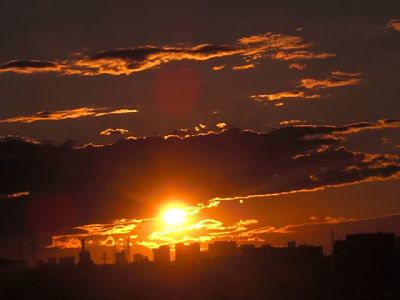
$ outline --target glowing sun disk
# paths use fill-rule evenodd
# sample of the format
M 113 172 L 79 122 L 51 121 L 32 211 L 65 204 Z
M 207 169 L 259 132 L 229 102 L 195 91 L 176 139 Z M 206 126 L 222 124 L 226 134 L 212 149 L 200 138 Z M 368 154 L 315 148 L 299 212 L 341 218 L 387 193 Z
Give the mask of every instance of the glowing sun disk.
M 186 214 L 184 210 L 179 208 L 170 208 L 163 214 L 163 218 L 165 222 L 169 225 L 176 225 L 185 222 L 185 220 Z

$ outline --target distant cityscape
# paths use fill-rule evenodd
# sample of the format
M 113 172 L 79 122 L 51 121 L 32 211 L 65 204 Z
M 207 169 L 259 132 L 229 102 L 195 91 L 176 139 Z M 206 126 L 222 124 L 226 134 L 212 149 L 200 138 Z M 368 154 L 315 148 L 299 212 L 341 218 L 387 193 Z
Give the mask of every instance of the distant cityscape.
M 153 250 L 153 259 L 149 259 L 141 253 L 133 253 L 128 239 L 124 250 L 115 252 L 112 259 L 104 255 L 102 264 L 95 264 L 85 240 L 81 240 L 81 248 L 77 256 L 53 257 L 36 260 L 34 264 L 23 260 L 0 258 L 0 299 L 11 299 L 172 299 L 242 300 L 241 299 L 311 300 L 316 299 L 399 299 L 400 291 L 400 251 L 399 238 L 392 233 L 371 233 L 349 234 L 342 240 L 335 240 L 332 234 L 332 253 L 325 255 L 322 246 L 299 244 L 290 240 L 285 247 L 276 247 L 269 245 L 256 246 L 251 244 L 238 245 L 233 241 L 217 241 L 208 244 L 207 250 L 203 250 L 198 243 L 186 244 L 164 245 Z M 31 255 L 35 254 L 35 245 L 31 244 Z
M 223 261 L 231 263 L 257 262 L 284 266 L 286 268 L 295 267 L 316 268 L 348 276 L 394 276 L 399 272 L 400 258 L 400 237 L 396 237 L 394 233 L 364 233 L 347 235 L 344 240 L 335 240 L 332 233 L 332 254 L 325 255 L 322 246 L 303 244 L 297 244 L 294 240 L 288 242 L 286 247 L 275 247 L 267 244 L 257 247 L 252 244 L 244 244 L 239 246 L 233 241 L 218 241 L 208 244 L 208 251 L 201 251 L 199 243 L 184 244 L 182 243 L 174 245 L 175 258 L 173 262 L 171 255 L 171 246 L 163 245 L 153 250 L 153 256 L 152 260 L 140 253 L 131 253 L 129 238 L 127 239 L 125 249 L 121 251 L 115 251 L 112 264 L 108 263 L 109 257 L 104 253 L 102 259 L 104 265 L 119 265 L 188 266 L 206 264 L 210 262 Z M 40 259 L 33 262 L 28 260 L 0 258 L 0 268 L 9 268 L 14 269 L 32 267 L 39 268 L 62 267 L 86 267 L 95 266 L 91 256 L 91 252 L 87 248 L 83 238 L 77 260 L 75 256 L 55 257 L 49 257 L 45 260 Z M 35 257 L 35 243 L 31 244 L 31 257 Z

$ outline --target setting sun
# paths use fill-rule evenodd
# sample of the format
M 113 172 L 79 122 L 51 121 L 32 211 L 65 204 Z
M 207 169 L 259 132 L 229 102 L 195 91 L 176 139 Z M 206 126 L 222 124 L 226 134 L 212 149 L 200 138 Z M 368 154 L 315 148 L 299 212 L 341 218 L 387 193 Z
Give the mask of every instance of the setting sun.
M 171 208 L 167 210 L 166 210 L 163 216 L 164 221 L 169 225 L 176 225 L 185 222 L 186 214 L 184 210 L 180 208 Z

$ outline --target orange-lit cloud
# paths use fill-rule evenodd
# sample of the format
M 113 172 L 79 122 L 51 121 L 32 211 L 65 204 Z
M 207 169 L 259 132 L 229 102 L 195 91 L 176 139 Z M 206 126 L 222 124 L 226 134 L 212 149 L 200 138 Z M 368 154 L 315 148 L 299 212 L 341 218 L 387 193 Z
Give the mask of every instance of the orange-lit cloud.
M 214 71 L 220 71 L 226 68 L 226 64 L 221 64 L 223 65 L 219 65 L 212 67 L 213 72 Z
M 390 19 L 388 23 L 387 22 L 387 27 L 400 32 L 400 19 Z
M 276 60 L 290 61 L 294 60 L 303 61 L 314 59 L 323 59 L 336 56 L 330 53 L 316 53 L 309 50 L 314 46 L 310 43 L 304 42 L 301 36 L 293 36 L 268 32 L 263 34 L 243 37 L 230 44 L 208 44 L 190 45 L 180 44 L 172 46 L 159 46 L 147 45 L 106 50 L 97 53 L 86 55 L 79 52 L 60 63 L 56 61 L 52 62 L 32 60 L 28 61 L 17 61 L 8 62 L 0 66 L 0 72 L 11 72 L 28 74 L 38 72 L 56 72 L 67 75 L 84 75 L 91 76 L 103 74 L 114 75 L 126 75 L 156 68 L 163 64 L 175 61 L 205 61 L 218 58 L 237 56 L 243 59 L 247 64 L 232 67 L 233 70 L 243 70 L 253 68 L 257 65 L 254 63 L 264 58 Z M 226 64 L 213 66 L 212 70 L 217 71 L 224 69 Z
M 23 192 L 17 192 L 9 194 L 0 194 L 0 199 L 7 199 L 18 198 L 28 196 L 30 195 L 30 192 L 26 191 L 21 191 Z
M 105 223 L 89 224 L 76 227 L 72 229 L 80 233 L 76 233 L 61 235 L 56 235 L 52 237 L 52 243 L 47 248 L 59 248 L 63 249 L 74 248 L 80 248 L 80 239 L 85 238 L 85 239 L 90 238 L 93 240 L 98 240 L 98 245 L 110 246 L 114 246 L 115 244 L 114 238 L 122 235 L 126 236 L 130 236 L 131 238 L 135 238 L 135 236 L 131 234 L 134 229 L 140 225 L 144 221 L 150 220 L 148 219 L 141 220 L 133 219 L 118 219 L 111 222 Z
M 274 233 L 282 233 L 284 234 L 298 232 L 309 228 L 311 229 L 317 226 L 324 225 L 333 225 L 349 223 L 361 222 L 377 220 L 393 217 L 399 217 L 400 215 L 399 213 L 392 213 L 394 214 L 389 214 L 362 218 L 346 217 L 334 216 L 336 217 L 327 216 L 322 218 L 318 218 L 314 216 L 309 218 L 312 222 L 300 224 L 291 224 L 278 228 L 274 228 Z M 320 219 L 322 221 L 317 221 Z
M 221 123 L 217 123 L 216 126 L 216 127 L 220 129 L 224 129 L 228 127 L 227 123 L 223 122 L 219 122 Z
M 251 64 L 253 63 L 249 64 L 241 65 L 237 66 L 233 66 L 232 69 L 233 70 L 237 71 L 242 70 L 246 70 L 250 69 L 255 68 L 255 64 Z
M 316 100 L 322 98 L 322 94 L 307 94 L 306 91 L 313 89 L 322 89 L 355 85 L 360 84 L 362 80 L 360 78 L 362 75 L 362 73 L 351 73 L 339 71 L 333 71 L 330 78 L 324 79 L 314 79 L 310 78 L 302 79 L 297 89 L 296 90 L 282 91 L 283 92 L 270 93 L 251 95 L 250 98 L 259 102 L 270 101 L 278 101 L 280 102 L 274 106 L 279 106 L 283 105 L 283 100 L 295 99 Z M 301 65 L 294 68 L 300 67 L 301 70 Z
M 284 120 L 279 123 L 279 125 L 283 126 L 287 126 L 299 124 L 306 123 L 306 121 L 304 120 Z
M 338 71 L 334 71 L 336 72 L 332 72 L 332 76 L 328 78 L 324 79 L 316 79 L 308 78 L 300 80 L 300 87 L 303 87 L 307 89 L 321 89 L 339 87 L 350 86 L 359 84 L 363 81 L 359 78 L 363 73 L 350 73 Z
M 341 132 L 345 134 L 350 134 L 357 133 L 361 131 L 370 130 L 376 130 L 392 128 L 400 128 L 400 120 L 396 119 L 383 119 L 375 122 L 363 122 L 351 124 L 341 127 L 339 127 L 337 132 Z
M 319 218 L 315 216 L 310 217 L 311 222 L 299 224 L 290 224 L 282 226 L 278 226 L 264 225 L 258 228 L 259 221 L 255 219 L 239 220 L 230 225 L 226 225 L 220 220 L 210 218 L 206 218 L 179 225 L 168 225 L 164 226 L 160 229 L 155 229 L 158 218 L 151 218 L 142 220 L 128 219 L 123 219 L 104 224 L 93 224 L 77 227 L 74 229 L 80 229 L 86 233 L 81 233 L 66 235 L 53 236 L 52 243 L 48 248 L 57 248 L 64 249 L 80 247 L 79 239 L 84 238 L 92 242 L 93 245 L 108 247 L 119 245 L 124 245 L 125 238 L 128 237 L 138 245 L 153 249 L 163 245 L 173 245 L 179 243 L 207 243 L 217 240 L 234 240 L 241 243 L 252 242 L 265 242 L 264 238 L 266 234 L 287 234 L 300 231 L 308 227 L 374 220 L 394 216 L 398 216 L 398 214 L 391 214 L 389 215 L 361 218 L 334 216 L 327 216 Z M 195 206 L 186 208 L 193 215 L 198 214 L 202 209 L 209 208 L 217 208 L 221 202 L 214 199 L 210 200 L 211 206 L 200 204 L 201 208 L 199 209 Z M 151 226 L 154 229 L 149 233 L 141 234 L 137 231 L 144 222 L 152 222 Z
M 300 70 L 300 71 L 305 69 L 307 65 L 305 64 L 297 63 L 293 63 L 289 65 L 290 70 L 291 69 Z
M 128 108 L 121 109 L 101 108 L 97 108 L 84 107 L 80 108 L 67 110 L 53 111 L 44 111 L 38 112 L 32 115 L 26 116 L 21 116 L 8 118 L 0 120 L 0 123 L 31 123 L 39 121 L 56 121 L 70 119 L 74 119 L 88 117 L 99 117 L 108 115 L 119 114 L 124 114 L 135 113 L 139 111 L 136 109 L 126 109 Z
M 203 130 L 207 129 L 207 126 L 201 123 L 199 123 L 196 127 L 195 125 L 195 129 L 198 133 L 199 132 Z
M 191 60 L 200 61 L 204 61 L 215 58 L 236 55 L 242 51 L 232 46 L 224 45 L 201 44 L 194 46 L 176 46 L 172 47 L 168 46 L 161 47 L 149 46 L 145 46 L 133 48 L 124 48 L 105 51 L 86 57 L 80 59 L 74 63 L 71 73 L 76 72 L 83 75 L 96 75 L 100 74 L 119 75 L 126 75 L 154 68 L 162 64 L 174 61 Z
M 302 50 L 298 51 L 288 52 L 280 51 L 270 56 L 274 59 L 279 60 L 289 61 L 296 60 L 301 60 L 320 59 L 324 59 L 334 57 L 337 55 L 330 53 L 318 53 L 310 52 L 305 50 Z
M 99 135 L 104 136 L 121 135 L 125 135 L 129 134 L 129 130 L 120 128 L 111 129 L 113 128 L 109 128 L 100 132 Z
M 281 92 L 269 94 L 264 94 L 252 95 L 251 98 L 255 100 L 260 102 L 265 101 L 280 101 L 290 99 L 308 99 L 308 100 L 321 98 L 321 95 L 308 95 L 306 94 L 302 91 L 283 91 L 285 92 Z
M 256 224 L 258 221 L 253 219 L 249 220 L 240 220 L 234 224 L 226 226 L 223 222 L 213 219 L 204 219 L 200 221 L 186 226 L 174 227 L 166 227 L 159 231 L 154 231 L 148 236 L 146 241 L 141 241 L 137 244 L 151 248 L 156 248 L 162 245 L 171 245 L 179 243 L 196 242 L 203 243 L 211 241 L 215 239 L 229 239 L 234 237 L 239 232 L 246 231 L 248 225 Z
M 17 178 L 26 185 L 6 186 L 11 191 L 28 191 L 30 186 L 37 186 L 47 178 L 49 183 L 54 176 L 60 177 L 58 188 L 62 194 L 74 189 L 77 200 L 71 199 L 73 206 L 83 205 L 87 209 L 111 208 L 116 211 L 129 204 L 128 216 L 136 214 L 135 207 L 146 206 L 145 201 L 137 201 L 136 195 L 142 195 L 143 199 L 159 199 L 165 191 L 164 181 L 166 177 L 176 187 L 187 187 L 190 194 L 187 205 L 188 222 L 181 226 L 185 227 L 197 225 L 197 234 L 193 236 L 184 231 L 170 232 L 167 237 L 172 240 L 182 240 L 181 234 L 187 235 L 189 240 L 234 236 L 238 220 L 222 221 L 218 217 L 205 215 L 208 209 L 222 209 L 226 203 L 238 202 L 304 192 L 311 192 L 333 187 L 339 187 L 400 178 L 400 156 L 350 151 L 344 147 L 338 136 L 354 134 L 361 131 L 400 127 L 400 120 L 382 120 L 375 122 L 365 122 L 338 126 L 289 123 L 265 133 L 231 128 L 208 134 L 169 141 L 159 137 L 137 140 L 122 140 L 105 148 L 87 147 L 82 149 L 59 147 L 55 145 L 31 144 L 25 141 L 0 140 L 2 150 L 1 157 L 4 162 L 3 174 L 9 174 L 10 182 Z M 121 219 L 104 224 L 88 224 L 74 228 L 72 234 L 55 236 L 53 245 L 76 244 L 75 240 L 88 237 L 97 245 L 111 235 L 117 243 L 120 236 L 137 236 L 137 242 L 165 243 L 164 234 L 153 235 L 151 241 L 148 237 L 154 232 L 166 233 L 156 219 L 147 220 Z M 106 171 L 99 175 L 92 165 L 98 165 Z M 14 149 L 18 144 L 19 153 L 11 156 L 8 149 Z M 92 197 L 99 200 L 94 203 L 80 201 Z M 151 158 L 144 157 L 150 146 L 153 150 Z M 82 156 L 90 160 L 91 164 L 82 164 Z M 152 230 L 144 234 L 139 231 L 150 226 Z M 23 164 L 28 154 L 33 163 Z M 64 160 L 69 164 L 61 164 L 55 169 L 54 164 Z M 39 179 L 26 174 L 43 174 Z M 248 230 L 257 229 L 251 224 L 246 224 Z M 214 219 L 212 222 L 198 223 L 205 219 Z M 160 194 L 152 194 L 153 190 L 161 190 Z M 236 180 L 242 176 L 250 180 Z M 156 164 L 159 175 L 153 171 Z M 58 155 L 48 155 L 49 151 Z M 108 182 L 114 183 L 110 189 Z M 97 188 L 101 185 L 101 194 Z M 34 192 L 39 195 L 41 189 Z M 194 128 L 189 133 L 196 133 Z
M 163 136 L 164 139 L 171 139 L 175 138 L 183 140 L 184 139 L 193 137 L 198 136 L 204 136 L 208 135 L 217 134 L 218 132 L 212 130 L 208 130 L 208 126 L 202 123 L 200 123 L 198 124 L 192 128 L 184 128 L 176 130 L 175 130 L 171 133 Z

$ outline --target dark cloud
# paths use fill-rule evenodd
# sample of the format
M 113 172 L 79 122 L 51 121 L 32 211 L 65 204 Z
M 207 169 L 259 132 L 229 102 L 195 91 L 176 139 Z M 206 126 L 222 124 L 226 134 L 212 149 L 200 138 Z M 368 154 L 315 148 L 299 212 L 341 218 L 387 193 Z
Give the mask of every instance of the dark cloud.
M 44 72 L 60 72 L 62 69 L 62 65 L 55 62 L 44 61 L 36 60 L 12 60 L 14 61 L 7 62 L 1 65 L 0 66 L 0 73 L 9 72 L 19 73 L 24 74 L 28 74 Z
M 22 201 L 18 201 L 18 208 L 12 205 L 15 199 L 3 200 L 0 204 L 2 235 L 8 233 L 10 227 L 14 230 L 55 230 L 60 227 L 90 223 L 106 219 L 117 219 L 123 214 L 131 218 L 158 205 L 168 196 L 179 195 L 194 203 L 202 202 L 215 197 L 236 197 L 288 193 L 356 183 L 371 180 L 382 180 L 398 176 L 400 169 L 400 158 L 395 155 L 381 155 L 350 151 L 341 145 L 335 134 L 349 134 L 357 130 L 399 125 L 394 120 L 349 125 L 340 127 L 330 126 L 301 125 L 281 127 L 266 133 L 230 129 L 218 134 L 210 134 L 180 138 L 152 138 L 120 140 L 111 146 L 74 148 L 68 143 L 60 146 L 32 143 L 12 138 L 2 139 L 0 147 L 0 178 L 2 182 L 0 194 L 6 195 L 26 191 L 31 194 Z M 27 223 L 16 224 L 14 219 L 5 216 L 16 214 L 26 215 L 25 220 L 43 220 L 37 227 Z M 41 214 L 54 210 L 56 218 L 46 223 Z

